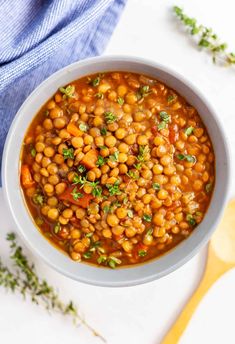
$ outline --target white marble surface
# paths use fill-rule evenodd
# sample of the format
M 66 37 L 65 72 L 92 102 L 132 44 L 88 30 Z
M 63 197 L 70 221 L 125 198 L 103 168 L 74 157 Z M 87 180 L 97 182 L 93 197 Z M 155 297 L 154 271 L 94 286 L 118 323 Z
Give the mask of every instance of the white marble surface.
M 172 4 L 183 5 L 186 11 L 196 17 L 203 23 L 214 28 L 221 37 L 230 44 L 231 49 L 235 50 L 233 25 L 235 5 L 234 0 L 225 0 L 221 3 L 213 0 L 179 0 L 178 2 L 170 0 L 130 0 L 105 53 L 107 54 L 128 54 L 147 57 L 169 66 L 183 74 L 197 85 L 217 108 L 225 127 L 234 155 L 235 134 L 235 118 L 234 114 L 235 104 L 234 88 L 235 82 L 235 69 L 225 69 L 214 66 L 207 55 L 196 50 L 190 38 L 185 35 L 172 16 L 171 11 Z M 192 260 L 169 276 L 148 284 L 135 287 L 115 289 L 94 287 L 74 282 L 53 271 L 35 258 L 39 273 L 57 287 L 65 299 L 73 298 L 80 306 L 88 321 L 102 333 L 110 344 L 159 344 L 161 339 L 196 286 L 202 273 L 206 254 L 206 248 Z M 101 342 L 92 336 L 83 328 L 75 329 L 69 322 L 58 316 L 50 316 L 29 301 L 24 302 L 19 295 L 7 294 L 0 288 L 0 343 L 50 344 L 71 343 L 93 344 Z M 180 342 L 182 344 L 214 343 L 213 344 L 235 343 L 234 321 L 235 311 L 234 287 L 235 283 L 235 271 L 233 270 L 218 281 L 210 291 L 198 308 Z M 0 254 L 7 262 L 7 245 L 4 239 L 6 233 L 14 228 L 0 192 L 0 216 L 1 222 Z M 231 188 L 231 195 L 235 194 L 235 184 Z

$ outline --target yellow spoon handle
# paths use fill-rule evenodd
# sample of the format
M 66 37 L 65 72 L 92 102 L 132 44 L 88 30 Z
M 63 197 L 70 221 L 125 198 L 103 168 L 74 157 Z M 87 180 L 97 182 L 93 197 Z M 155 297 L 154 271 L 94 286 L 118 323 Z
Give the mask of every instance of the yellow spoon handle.
M 199 303 L 208 290 L 219 277 L 228 270 L 228 266 L 219 260 L 214 256 L 212 257 L 215 259 L 210 259 L 210 265 L 208 260 L 206 271 L 205 271 L 204 276 L 200 283 L 198 287 L 176 321 L 162 341 L 161 344 L 176 344 L 179 340 L 191 318 Z

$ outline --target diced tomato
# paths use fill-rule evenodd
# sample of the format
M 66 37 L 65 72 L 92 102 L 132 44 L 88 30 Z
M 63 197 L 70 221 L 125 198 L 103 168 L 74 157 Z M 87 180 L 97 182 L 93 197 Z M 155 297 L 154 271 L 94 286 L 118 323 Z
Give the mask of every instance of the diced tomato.
M 178 126 L 177 124 L 173 124 L 169 126 L 169 140 L 171 144 L 173 144 L 177 141 L 179 136 L 178 130 Z
M 153 126 L 151 129 L 152 133 L 155 135 L 157 135 L 158 131 L 157 126 Z
M 21 171 L 21 178 L 22 184 L 24 188 L 29 188 L 35 185 L 35 181 L 33 179 L 28 165 L 24 164 L 23 166 L 22 164 Z
M 82 189 L 80 189 L 76 186 L 68 186 L 64 193 L 59 196 L 59 199 L 62 200 L 68 201 L 73 204 L 77 205 L 83 208 L 87 208 L 91 200 L 91 199 L 95 198 L 90 194 L 86 194 Z M 82 195 L 83 196 L 76 199 L 75 200 L 72 194 L 75 188 L 77 188 L 77 192 L 81 193 Z

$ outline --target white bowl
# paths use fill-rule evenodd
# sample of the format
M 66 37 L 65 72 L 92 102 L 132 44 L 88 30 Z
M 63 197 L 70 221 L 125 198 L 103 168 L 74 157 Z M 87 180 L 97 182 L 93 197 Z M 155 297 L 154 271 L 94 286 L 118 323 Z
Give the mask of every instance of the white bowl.
M 27 245 L 50 266 L 65 275 L 76 280 L 95 285 L 112 287 L 136 285 L 157 279 L 171 272 L 186 262 L 204 245 L 208 242 L 219 221 L 227 199 L 230 175 L 230 161 L 226 139 L 215 111 L 207 101 L 205 96 L 200 93 L 190 81 L 186 81 L 182 76 L 164 66 L 140 58 L 121 56 L 103 56 L 89 59 L 69 65 L 51 76 L 35 89 L 20 108 L 10 128 L 4 148 L 2 174 L 4 194 L 17 228 Z M 67 84 L 74 80 L 87 75 L 105 71 L 127 71 L 145 74 L 160 80 L 183 96 L 193 106 L 197 109 L 208 131 L 213 144 L 216 158 L 216 178 L 214 191 L 209 208 L 202 222 L 189 237 L 167 253 L 160 257 L 146 263 L 113 270 L 72 261 L 69 257 L 55 248 L 46 240 L 35 226 L 24 200 L 20 185 L 20 152 L 25 133 L 31 121 L 43 104 L 56 92 L 59 87 Z

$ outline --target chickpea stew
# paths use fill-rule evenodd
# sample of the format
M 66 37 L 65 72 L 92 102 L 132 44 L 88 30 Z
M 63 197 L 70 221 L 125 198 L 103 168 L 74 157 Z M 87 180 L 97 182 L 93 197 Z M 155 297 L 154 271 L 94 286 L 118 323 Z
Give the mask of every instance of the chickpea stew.
M 60 89 L 41 109 L 35 117 L 26 134 L 23 144 L 21 162 L 21 185 L 27 205 L 38 228 L 51 242 L 69 254 L 74 261 L 84 261 L 113 268 L 118 266 L 141 263 L 161 255 L 175 246 L 189 235 L 203 219 L 211 199 L 215 178 L 214 155 L 212 144 L 206 129 L 195 108 L 189 105 L 183 97 L 159 81 L 146 76 L 127 72 L 108 72 L 81 78 Z

